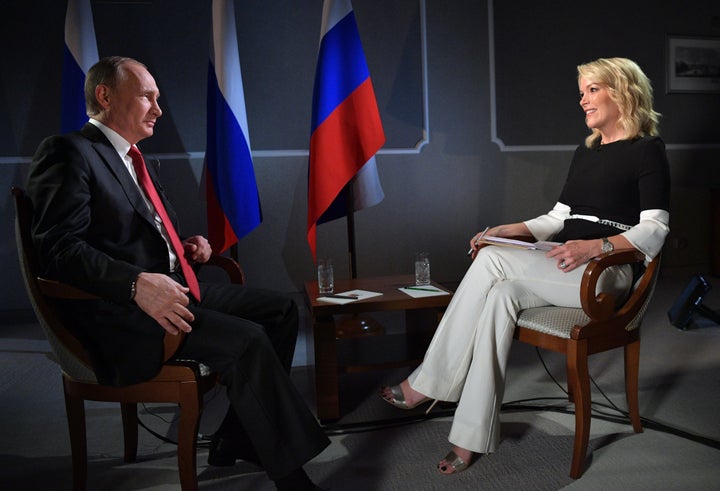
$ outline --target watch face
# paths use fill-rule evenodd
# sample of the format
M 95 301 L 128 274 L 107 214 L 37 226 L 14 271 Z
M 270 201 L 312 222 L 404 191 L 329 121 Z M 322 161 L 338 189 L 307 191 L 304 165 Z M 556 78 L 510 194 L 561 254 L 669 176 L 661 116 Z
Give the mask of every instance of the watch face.
M 610 252 L 614 250 L 614 246 L 613 245 L 607 238 L 603 238 L 602 251 L 604 253 Z

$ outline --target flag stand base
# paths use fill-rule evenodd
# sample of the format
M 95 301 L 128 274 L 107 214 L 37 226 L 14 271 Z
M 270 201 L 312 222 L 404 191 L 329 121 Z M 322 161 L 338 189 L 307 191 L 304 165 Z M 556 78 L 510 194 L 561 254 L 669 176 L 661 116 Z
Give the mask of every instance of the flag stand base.
M 382 335 L 385 333 L 384 327 L 376 320 L 368 316 L 356 314 L 352 314 L 341 318 L 336 321 L 336 338 L 338 339 Z

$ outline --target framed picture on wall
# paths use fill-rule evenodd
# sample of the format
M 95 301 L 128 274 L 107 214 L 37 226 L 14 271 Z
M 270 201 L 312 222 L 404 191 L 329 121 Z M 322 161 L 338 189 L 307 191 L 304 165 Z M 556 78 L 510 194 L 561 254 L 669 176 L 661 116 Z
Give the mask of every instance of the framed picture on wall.
M 720 37 L 701 37 L 669 35 L 667 45 L 667 93 L 720 93 Z

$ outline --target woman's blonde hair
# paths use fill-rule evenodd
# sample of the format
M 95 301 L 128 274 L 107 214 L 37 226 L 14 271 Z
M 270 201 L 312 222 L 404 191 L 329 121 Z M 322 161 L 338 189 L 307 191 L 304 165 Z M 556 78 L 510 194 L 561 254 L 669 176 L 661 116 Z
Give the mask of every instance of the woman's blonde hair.
M 608 90 L 611 100 L 617 104 L 620 114 L 619 123 L 624 129 L 626 138 L 658 135 L 658 125 L 660 114 L 653 109 L 653 89 L 650 81 L 637 64 L 630 59 L 622 58 L 601 58 L 594 61 L 577 66 L 578 80 L 583 77 L 594 83 L 605 85 Z M 598 143 L 601 138 L 599 129 L 593 129 L 591 134 L 586 138 L 585 143 L 588 148 Z

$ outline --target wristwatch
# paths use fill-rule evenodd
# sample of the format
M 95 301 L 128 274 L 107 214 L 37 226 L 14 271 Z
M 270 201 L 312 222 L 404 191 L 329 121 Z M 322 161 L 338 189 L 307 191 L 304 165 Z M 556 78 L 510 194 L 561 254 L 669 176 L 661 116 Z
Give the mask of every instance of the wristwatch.
M 609 241 L 607 237 L 603 237 L 602 240 L 602 246 L 601 251 L 603 254 L 608 253 L 614 251 L 614 247 L 613 243 Z
M 134 300 L 136 293 L 136 280 L 132 281 L 130 289 L 129 300 L 132 301 Z

